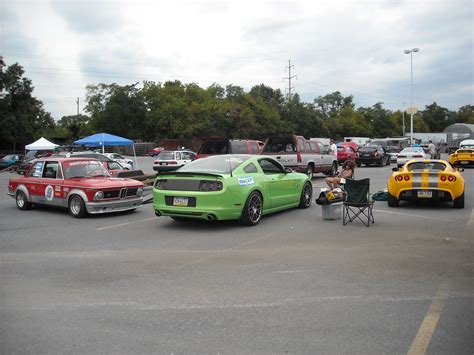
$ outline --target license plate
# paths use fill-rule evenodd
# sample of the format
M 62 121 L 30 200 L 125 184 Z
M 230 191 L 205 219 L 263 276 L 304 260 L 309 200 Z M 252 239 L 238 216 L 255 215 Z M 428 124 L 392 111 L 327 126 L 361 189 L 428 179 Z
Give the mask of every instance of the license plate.
M 173 205 L 176 206 L 188 206 L 188 198 L 186 197 L 174 197 L 173 200 Z
M 431 198 L 432 196 L 432 191 L 418 191 L 417 194 L 418 198 Z
M 160 165 L 163 165 L 161 166 L 166 165 L 167 165 L 167 163 L 161 162 Z

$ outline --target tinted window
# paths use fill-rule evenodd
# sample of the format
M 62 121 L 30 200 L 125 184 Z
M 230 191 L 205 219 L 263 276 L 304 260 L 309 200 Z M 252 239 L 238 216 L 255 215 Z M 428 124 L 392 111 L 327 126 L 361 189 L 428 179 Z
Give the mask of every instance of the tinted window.
M 312 142 L 309 143 L 312 151 L 317 151 L 317 147 L 316 143 Z
M 228 141 L 209 141 L 203 143 L 198 153 L 199 154 L 225 154 L 229 153 Z
M 124 169 L 118 162 L 112 161 L 108 163 L 108 166 L 109 170 L 124 170 Z
M 45 167 L 44 166 L 42 177 L 45 178 L 54 179 L 58 178 L 59 164 L 58 162 L 46 162 Z
M 231 142 L 231 153 L 234 154 L 248 154 L 247 142 L 236 141 L 232 141 L 234 142 Z
M 261 159 L 260 161 L 259 159 L 259 164 L 265 174 L 274 174 L 283 173 L 284 171 L 283 167 L 278 163 L 276 161 L 265 159 Z
M 302 138 L 298 138 L 297 145 L 298 143 L 298 151 L 304 151 L 305 147 L 304 149 L 304 140 Z
M 311 151 L 311 147 L 309 143 L 310 142 L 305 142 L 305 150 L 307 151 Z
M 273 153 L 296 152 L 296 148 L 292 137 L 273 137 L 269 138 L 262 152 Z
M 253 163 L 248 164 L 246 167 L 245 166 L 243 170 L 247 173 L 257 173 L 258 171 L 256 167 Z
M 364 152 L 373 152 L 377 150 L 377 148 L 375 147 L 363 147 L 359 148 L 359 151 Z
M 230 155 L 218 155 L 201 159 L 195 160 L 179 168 L 178 172 L 198 172 L 221 173 L 228 174 L 239 166 L 244 162 L 250 158 L 250 156 L 236 155 L 228 156 Z
M 413 163 L 412 163 L 407 166 L 407 170 L 411 171 L 412 170 L 423 170 L 427 169 L 437 171 L 444 171 L 446 167 L 443 163 L 435 162 L 437 163 L 421 162 L 415 162 Z
M 172 152 L 167 151 L 163 151 L 158 154 L 157 159 L 164 160 L 174 160 L 174 153 Z
M 328 152 L 327 150 L 321 142 L 317 142 L 318 148 L 319 148 L 319 152 L 322 154 L 327 154 Z

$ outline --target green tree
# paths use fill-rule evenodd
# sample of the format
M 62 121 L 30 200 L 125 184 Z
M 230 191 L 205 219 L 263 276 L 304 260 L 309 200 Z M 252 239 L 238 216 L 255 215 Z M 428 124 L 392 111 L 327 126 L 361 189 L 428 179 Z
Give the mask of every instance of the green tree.
M 433 104 L 425 106 L 425 110 L 421 111 L 422 116 L 424 120 L 428 127 L 428 132 L 442 132 L 447 126 L 453 122 L 454 113 L 450 111 L 446 108 L 439 106 L 435 101 Z
M 2 128 L 0 131 L 0 145 L 4 148 L 9 148 L 14 150 L 21 149 L 27 144 L 39 138 L 39 136 L 53 130 L 55 126 L 54 121 L 50 114 L 44 110 L 42 102 L 32 96 L 34 88 L 30 79 L 24 77 L 24 70 L 18 63 L 12 64 L 5 69 L 6 65 L 2 58 L 0 58 L 0 92 L 4 94 L 0 99 L 0 125 Z
M 88 124 L 90 120 L 90 117 L 82 114 L 78 115 L 63 116 L 57 123 L 58 128 L 63 129 L 63 135 L 68 142 L 71 143 L 76 140 L 80 138 L 88 135 L 92 133 L 92 130 Z

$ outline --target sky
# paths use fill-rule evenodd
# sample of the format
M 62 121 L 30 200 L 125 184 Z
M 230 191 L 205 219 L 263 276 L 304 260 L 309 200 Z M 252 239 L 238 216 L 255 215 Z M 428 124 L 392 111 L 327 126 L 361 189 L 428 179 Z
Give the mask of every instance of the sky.
M 254 85 L 264 84 L 288 92 L 288 66 L 291 59 L 292 91 L 298 93 L 304 102 L 313 102 L 315 98 L 339 90 L 344 96 L 353 95 L 356 106 L 371 106 L 378 102 L 391 111 L 410 107 L 411 69 L 413 67 L 413 106 L 423 109 L 434 102 L 451 110 L 458 110 L 462 105 L 473 104 L 474 32 L 474 2 L 470 0 L 426 0 L 386 1 L 382 0 L 282 1 L 239 0 L 235 1 L 136 0 L 130 1 L 98 0 L 0 0 L 0 54 L 8 66 L 17 62 L 25 69 L 25 76 L 33 81 L 35 96 L 44 103 L 44 108 L 56 119 L 78 113 L 76 100 L 79 96 L 79 111 L 83 113 L 87 85 L 101 83 L 126 85 L 151 81 L 160 82 L 179 80 L 184 83 L 195 83 L 204 88 L 216 83 L 224 87 L 230 84 L 241 86 L 247 91 Z M 419 47 L 419 52 L 406 55 L 403 50 Z

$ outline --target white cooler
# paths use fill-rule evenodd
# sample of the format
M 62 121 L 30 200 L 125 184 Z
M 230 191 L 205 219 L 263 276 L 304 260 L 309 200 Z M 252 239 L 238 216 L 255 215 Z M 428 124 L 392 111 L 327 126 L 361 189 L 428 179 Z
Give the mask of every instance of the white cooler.
M 343 202 L 339 202 L 325 205 L 321 205 L 322 215 L 323 219 L 328 220 L 332 220 L 341 219 L 342 215 L 343 206 Z

